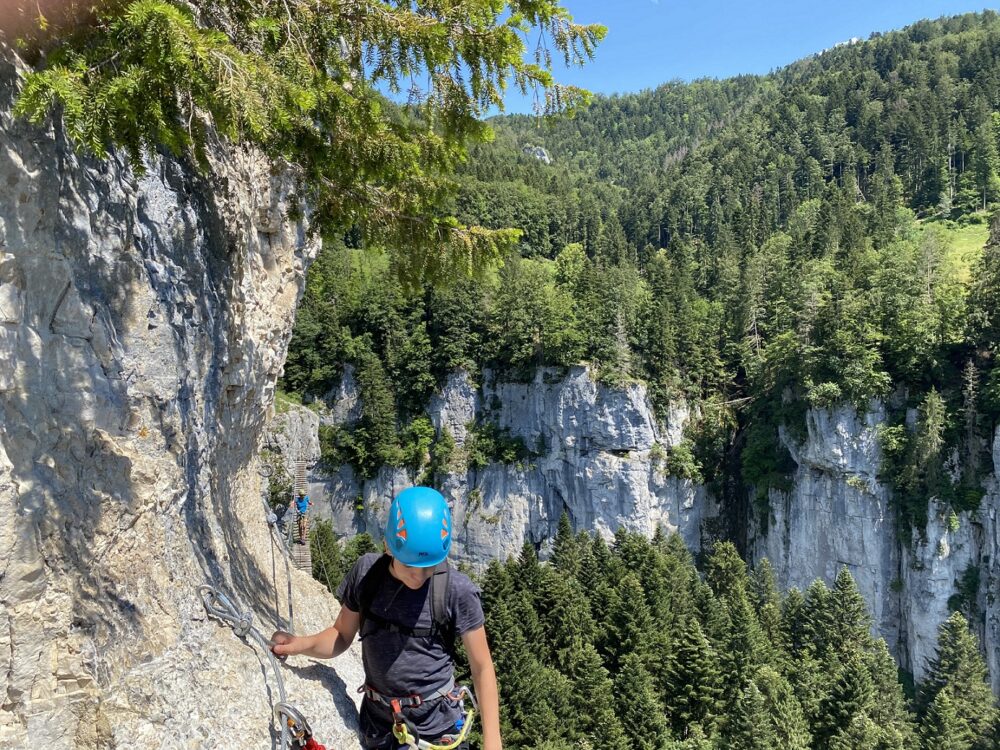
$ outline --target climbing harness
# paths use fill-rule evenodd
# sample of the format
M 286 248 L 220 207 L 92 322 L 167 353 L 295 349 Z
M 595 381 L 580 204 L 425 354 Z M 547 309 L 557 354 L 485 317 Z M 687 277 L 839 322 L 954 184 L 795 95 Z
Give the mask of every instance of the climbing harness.
M 380 695 L 382 701 L 388 700 L 393 714 L 393 735 L 397 742 L 409 750 L 454 750 L 465 741 L 473 723 L 478 706 L 472 692 L 464 685 L 451 690 L 447 695 L 449 699 L 459 702 L 463 716 L 455 723 L 458 734 L 441 739 L 438 744 L 421 739 L 414 725 L 404 715 L 403 708 L 421 705 L 424 701 L 420 696 L 386 699 Z M 465 698 L 469 699 L 470 707 L 466 712 L 465 705 Z M 411 702 L 415 699 L 420 699 L 415 703 Z
M 275 676 L 280 700 L 273 707 L 274 717 L 278 720 L 281 734 L 281 750 L 326 750 L 314 739 L 310 726 L 302 713 L 288 702 L 284 683 L 278 663 L 278 659 L 269 648 L 275 644 L 268 639 L 253 625 L 252 614 L 249 610 L 242 612 L 222 593 L 210 585 L 201 585 L 198 589 L 207 613 L 212 617 L 230 626 L 238 637 L 249 643 L 253 641 L 266 653 Z
M 457 700 L 455 693 L 456 689 L 454 678 L 451 678 L 448 683 L 439 689 L 425 695 L 413 694 L 407 696 L 396 698 L 384 696 L 368 684 L 364 684 L 358 688 L 358 693 L 364 694 L 368 699 L 386 706 L 392 707 L 394 703 L 404 708 L 417 707 L 432 700 L 442 697 L 449 696 Z
M 461 745 L 467 737 L 478 707 L 472 692 L 465 686 L 456 687 L 453 677 L 442 687 L 428 694 L 393 697 L 383 695 L 366 683 L 357 690 L 372 701 L 389 707 L 393 716 L 393 734 L 399 744 L 410 750 L 453 750 Z M 429 585 L 432 615 L 432 627 L 420 628 L 405 626 L 374 614 L 371 609 L 377 594 L 391 576 L 389 568 L 393 557 L 387 554 L 375 561 L 360 582 L 359 601 L 361 622 L 359 628 L 362 638 L 366 637 L 365 623 L 370 622 L 377 628 L 399 633 L 408 638 L 430 637 L 438 639 L 450 655 L 454 656 L 456 636 L 453 622 L 449 615 L 447 606 L 450 582 L 450 568 L 446 560 L 435 566 Z M 404 709 L 418 707 L 429 701 L 445 697 L 460 704 L 462 716 L 456 723 L 457 735 L 451 735 L 446 742 L 439 740 L 435 743 L 421 739 L 415 726 L 403 713 Z M 465 698 L 468 698 L 471 707 L 466 711 Z

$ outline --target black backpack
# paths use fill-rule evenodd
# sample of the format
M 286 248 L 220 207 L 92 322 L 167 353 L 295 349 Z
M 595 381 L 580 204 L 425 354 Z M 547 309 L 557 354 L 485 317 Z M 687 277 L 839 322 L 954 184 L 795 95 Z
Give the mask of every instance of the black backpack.
M 435 637 L 441 642 L 448 654 L 454 658 L 456 637 L 454 620 L 449 616 L 447 606 L 450 582 L 450 566 L 446 560 L 436 566 L 430 581 L 430 592 L 432 607 L 432 626 L 428 628 L 417 628 L 401 625 L 373 614 L 371 608 L 377 594 L 391 576 L 389 570 L 392 558 L 389 554 L 383 554 L 366 573 L 360 583 L 359 601 L 360 605 L 360 623 L 359 632 L 364 638 L 364 624 L 369 620 L 380 628 L 400 633 L 407 637 Z

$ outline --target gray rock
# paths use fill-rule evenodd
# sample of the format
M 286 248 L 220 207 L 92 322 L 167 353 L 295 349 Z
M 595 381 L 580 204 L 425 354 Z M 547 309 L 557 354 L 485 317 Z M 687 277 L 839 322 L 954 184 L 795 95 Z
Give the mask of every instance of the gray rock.
M 284 404 L 282 412 L 275 414 L 268 422 L 265 433 L 265 445 L 273 452 L 279 455 L 289 476 L 295 476 L 295 463 L 302 460 L 310 469 L 320 460 L 320 446 L 318 432 L 320 417 L 317 413 L 307 408 L 293 404 Z
M 252 149 L 210 146 L 210 168 L 200 173 L 187 163 L 156 157 L 139 176 L 116 155 L 99 162 L 76 154 L 56 124 L 40 129 L 12 119 L 9 110 L 20 72 L 12 55 L 0 53 L 0 246 L 0 603 L 0 748 L 196 748 L 271 747 L 273 690 L 261 657 L 220 624 L 207 619 L 195 587 L 206 582 L 221 587 L 253 612 L 261 630 L 288 625 L 284 566 L 266 523 L 256 462 L 266 415 L 285 353 L 306 266 L 317 250 L 304 221 L 288 219 L 296 191 L 293 176 Z M 354 689 L 362 674 L 356 650 L 329 667 L 298 658 L 285 668 L 291 699 L 309 715 L 320 739 L 332 747 L 353 746 Z M 317 630 L 333 622 L 338 605 L 311 577 L 292 571 L 296 629 Z
M 1000 495 L 996 476 L 1000 470 L 1000 431 L 994 444 L 994 472 L 987 482 L 987 493 L 978 510 L 950 516 L 950 511 L 931 497 L 927 528 L 913 530 L 911 537 L 901 541 L 890 488 L 879 479 L 882 459 L 877 428 L 887 420 L 883 404 L 876 402 L 861 416 L 849 405 L 831 410 L 810 410 L 807 416 L 808 437 L 801 444 L 782 430 L 781 437 L 797 464 L 792 488 L 789 493 L 771 492 L 769 524 L 751 534 L 754 557 L 769 557 L 782 588 L 804 588 L 817 578 L 831 584 L 840 568 L 847 566 L 873 611 L 875 633 L 885 638 L 900 663 L 920 681 L 936 651 L 938 628 L 951 612 L 949 601 L 957 592 L 957 584 L 968 567 L 980 568 L 980 585 L 975 597 L 983 621 L 972 623 L 984 646 L 995 692 L 1000 692 L 1000 607 L 995 594 L 1000 584 L 1000 530 L 997 523 Z
M 331 405 L 329 411 L 323 416 L 322 421 L 326 424 L 337 426 L 352 426 L 361 418 L 361 407 L 360 388 L 355 378 L 355 368 L 349 364 L 345 364 L 340 380 L 336 388 L 324 400 Z
M 469 423 L 481 418 L 495 421 L 537 454 L 522 465 L 492 464 L 480 470 L 462 470 L 447 477 L 443 490 L 454 506 L 455 558 L 482 568 L 489 560 L 517 555 L 526 540 L 543 549 L 555 533 L 561 513 L 566 510 L 577 529 L 591 529 L 610 537 L 621 526 L 651 536 L 658 527 L 681 533 L 694 550 L 700 549 L 703 521 L 718 511 L 704 489 L 687 480 L 665 476 L 653 446 L 676 446 L 689 415 L 681 404 L 670 411 L 667 426 L 659 423 L 641 383 L 614 390 L 594 382 L 586 368 L 577 366 L 565 373 L 552 369 L 540 369 L 531 383 L 498 382 L 494 373 L 485 372 L 482 391 L 475 389 L 466 372 L 454 372 L 430 402 L 429 415 L 437 430 L 448 429 L 455 439 L 461 463 Z M 379 539 L 388 507 L 395 492 L 413 484 L 418 479 L 401 470 L 383 469 L 374 479 L 360 483 L 349 467 L 343 467 L 333 476 L 313 486 L 319 514 L 330 517 L 341 534 L 367 530 Z

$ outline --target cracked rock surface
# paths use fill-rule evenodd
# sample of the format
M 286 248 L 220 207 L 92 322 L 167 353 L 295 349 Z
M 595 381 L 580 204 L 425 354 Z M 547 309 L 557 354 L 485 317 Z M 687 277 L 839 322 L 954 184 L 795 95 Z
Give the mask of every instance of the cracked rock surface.
M 277 625 L 288 628 L 287 580 L 280 547 L 272 542 L 263 510 L 257 458 L 265 418 L 285 354 L 305 267 L 316 251 L 304 219 L 292 219 L 294 180 L 250 149 L 210 147 L 211 167 L 201 173 L 184 162 L 157 156 L 139 175 L 115 155 L 103 162 L 76 155 L 56 123 L 39 128 L 11 119 L 10 110 L 22 70 L 13 54 L 0 54 L 0 446 L 0 748 L 263 748 L 276 746 L 269 713 L 275 689 L 263 657 L 205 614 L 196 586 L 213 583 L 254 613 L 254 622 L 267 634 Z M 293 658 L 284 669 L 291 701 L 309 716 L 320 740 L 334 748 L 356 747 L 354 689 L 363 679 L 358 654 L 354 650 L 331 664 Z M 337 615 L 337 602 L 308 576 L 292 571 L 294 621 L 297 632 L 327 627 Z

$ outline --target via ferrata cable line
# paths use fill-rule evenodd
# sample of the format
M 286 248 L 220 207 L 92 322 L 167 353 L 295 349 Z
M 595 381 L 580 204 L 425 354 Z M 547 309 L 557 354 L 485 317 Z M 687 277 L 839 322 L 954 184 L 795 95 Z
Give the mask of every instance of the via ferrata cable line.
M 275 618 L 276 624 L 280 624 L 279 605 L 279 600 L 276 574 L 274 570 L 274 549 L 277 539 L 277 546 L 281 549 L 286 571 L 288 609 L 288 630 L 294 632 L 294 619 L 292 579 L 290 565 L 288 548 L 284 543 L 279 531 L 277 515 L 265 503 L 266 518 L 269 528 L 269 537 L 271 541 L 272 567 L 272 579 L 274 584 L 275 604 Z
M 251 610 L 242 612 L 222 593 L 211 585 L 201 585 L 198 589 L 208 615 L 231 627 L 236 635 L 249 644 L 252 641 L 266 653 L 275 676 L 280 700 L 273 705 L 274 718 L 279 721 L 281 736 L 281 750 L 326 750 L 313 738 L 311 728 L 302 713 L 287 701 L 287 695 L 284 682 L 277 659 L 270 649 L 273 644 L 269 639 L 265 638 L 253 624 Z

